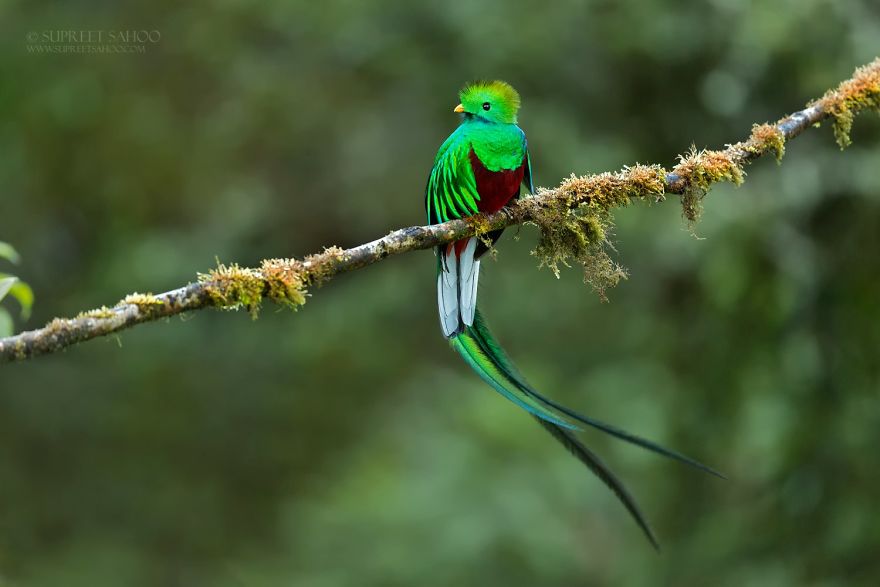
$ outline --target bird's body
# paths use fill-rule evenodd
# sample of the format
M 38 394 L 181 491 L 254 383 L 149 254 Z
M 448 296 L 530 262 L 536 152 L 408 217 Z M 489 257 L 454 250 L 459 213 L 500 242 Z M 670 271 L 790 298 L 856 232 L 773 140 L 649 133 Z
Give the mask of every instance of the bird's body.
M 654 535 L 629 492 L 600 459 L 571 433 L 583 424 L 599 429 L 616 437 L 721 476 L 713 470 L 689 458 L 599 421 L 579 414 L 543 396 L 528 384 L 490 333 L 476 306 L 477 289 L 481 255 L 489 248 L 479 237 L 469 237 L 437 249 L 437 290 L 441 328 L 451 345 L 483 380 L 499 393 L 532 414 L 545 429 L 602 480 L 617 495 L 653 544 L 657 545 Z M 514 89 L 503 81 L 471 83 L 460 92 L 461 103 L 454 111 L 464 114 L 462 123 L 439 148 L 426 188 L 426 210 L 429 223 L 434 224 L 482 213 L 496 212 L 519 197 L 522 183 L 533 193 L 531 166 L 525 134 L 516 124 L 520 98 Z M 482 237 L 494 243 L 502 234 L 500 230 Z
M 480 213 L 489 213 L 498 211 L 519 195 L 523 180 L 532 183 L 525 134 L 516 124 L 515 109 L 505 111 L 506 102 L 514 100 L 518 103 L 518 96 L 512 88 L 502 82 L 472 84 L 462 95 L 462 104 L 456 109 L 465 114 L 462 123 L 447 139 L 438 150 L 426 190 L 426 209 L 429 222 L 433 224 Z M 487 248 L 476 236 L 449 244 L 438 252 L 438 301 L 444 335 L 450 337 L 473 324 L 480 258 Z M 501 235 L 499 231 L 487 237 L 493 241 Z

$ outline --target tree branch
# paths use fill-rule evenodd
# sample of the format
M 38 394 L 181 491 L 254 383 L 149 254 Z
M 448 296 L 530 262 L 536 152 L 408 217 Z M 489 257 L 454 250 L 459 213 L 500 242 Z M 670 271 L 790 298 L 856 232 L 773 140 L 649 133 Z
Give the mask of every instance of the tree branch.
M 584 265 L 587 281 L 601 291 L 605 285 L 613 285 L 622 273 L 604 252 L 611 211 L 637 200 L 662 200 L 665 194 L 680 194 L 684 215 L 694 223 L 700 214 L 700 202 L 712 184 L 722 181 L 743 183 L 743 165 L 770 152 L 781 160 L 786 142 L 825 119 L 832 119 L 835 137 L 842 149 L 850 143 L 849 134 L 854 115 L 867 108 L 880 112 L 880 58 L 856 70 L 853 76 L 805 108 L 771 124 L 755 125 L 749 138 L 717 151 L 691 149 L 670 172 L 657 165 L 625 167 L 621 172 L 567 178 L 555 189 L 540 189 L 534 197 L 526 198 L 494 214 L 435 225 L 402 228 L 371 242 L 345 250 L 334 247 L 300 261 L 295 259 L 269 259 L 256 268 L 222 265 L 189 285 L 161 294 L 131 294 L 112 307 L 88 311 L 70 319 L 54 319 L 44 327 L 0 340 L 0 363 L 19 361 L 61 350 L 80 342 L 115 333 L 134 325 L 209 307 L 229 309 L 245 308 L 255 315 L 265 297 L 294 309 L 304 304 L 307 288 L 319 286 L 337 274 L 359 269 L 400 253 L 432 248 L 461 238 L 527 222 L 537 224 L 543 233 L 535 254 L 553 268 L 572 259 Z

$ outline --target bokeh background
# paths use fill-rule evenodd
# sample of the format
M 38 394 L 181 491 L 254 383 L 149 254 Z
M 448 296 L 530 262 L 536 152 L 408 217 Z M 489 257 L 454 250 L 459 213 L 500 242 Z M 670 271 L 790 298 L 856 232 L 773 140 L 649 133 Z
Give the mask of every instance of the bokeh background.
M 880 577 L 880 153 L 880 117 L 866 114 L 856 122 L 853 147 L 840 152 L 827 125 L 790 143 L 782 166 L 765 159 L 749 167 L 745 186 L 715 188 L 693 238 L 674 200 L 617 214 L 616 257 L 632 274 L 602 304 L 570 269 L 559 280 L 535 267 L 535 228 L 504 236 L 497 261 L 483 264 L 481 303 L 498 336 L 536 387 L 569 405 L 680 450 L 725 471 L 726 483 L 590 432 L 583 436 L 630 485 L 661 538 L 662 554 L 655 553 L 611 494 L 523 413 L 486 388 L 448 348 L 437 327 L 432 254 L 408 254 L 332 281 L 295 314 L 266 307 L 261 317 L 211 311 L 149 325 L 30 363 L 0 366 L 0 584 L 13 586 L 526 585 L 875 585 Z M 559 1 L 375 2 L 72 2 L 50 5 L 0 1 L 0 239 L 16 245 L 24 261 L 12 270 L 33 285 L 37 303 L 25 329 L 139 292 L 171 290 L 221 261 L 254 264 L 264 257 L 305 255 L 330 245 L 352 246 L 423 219 L 423 186 L 437 146 L 456 125 L 457 89 L 469 78 L 502 78 L 520 89 L 537 184 L 551 187 L 567 174 L 613 170 L 637 161 L 669 165 L 691 145 L 715 147 L 745 137 L 751 125 L 799 108 L 880 53 L 880 5 L 870 0 Z M 38 54 L 27 34 L 59 30 L 157 30 L 162 38 L 131 54 Z

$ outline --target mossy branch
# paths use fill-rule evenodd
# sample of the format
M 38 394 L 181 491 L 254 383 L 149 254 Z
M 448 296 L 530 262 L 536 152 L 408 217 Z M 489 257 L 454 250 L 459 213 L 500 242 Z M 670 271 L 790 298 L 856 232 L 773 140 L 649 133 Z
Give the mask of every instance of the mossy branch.
M 205 308 L 246 309 L 255 316 L 265 298 L 296 310 L 305 303 L 307 291 L 342 273 L 365 267 L 396 254 L 435 247 L 461 238 L 527 222 L 538 225 L 542 234 L 534 253 L 542 263 L 558 273 L 558 265 L 576 261 L 584 267 L 586 281 L 601 293 L 626 275 L 610 258 L 605 250 L 613 211 L 636 201 L 660 201 L 667 194 L 680 194 L 684 216 L 693 224 L 699 217 L 702 199 L 713 184 L 720 182 L 743 183 L 745 164 L 769 153 L 781 161 L 787 141 L 823 121 L 831 118 L 835 137 L 842 149 L 850 144 L 849 134 L 855 114 L 867 109 L 880 113 L 880 58 L 856 70 L 854 76 L 806 107 L 772 124 L 755 125 L 749 137 L 722 150 L 692 150 L 679 157 L 679 162 L 670 172 L 658 165 L 633 165 L 618 172 L 567 178 L 555 189 L 540 189 L 534 197 L 525 198 L 495 214 L 434 225 L 402 228 L 374 241 L 346 250 L 334 247 L 303 259 L 270 259 L 257 268 L 221 265 L 184 287 L 160 294 L 132 294 L 113 306 L 85 312 L 74 318 L 53 320 L 42 328 L 0 339 L 0 363 L 18 361 L 59 351 L 80 342 L 118 332 L 134 325 Z

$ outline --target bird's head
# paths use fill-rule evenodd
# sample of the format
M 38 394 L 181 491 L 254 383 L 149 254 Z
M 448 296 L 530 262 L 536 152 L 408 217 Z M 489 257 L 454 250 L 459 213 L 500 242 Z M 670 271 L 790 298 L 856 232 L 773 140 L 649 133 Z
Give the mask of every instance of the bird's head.
M 459 93 L 461 102 L 454 110 L 454 112 L 462 113 L 469 118 L 478 118 L 490 122 L 506 124 L 517 124 L 517 113 L 520 106 L 520 96 L 514 88 L 505 82 L 497 81 L 479 81 L 468 84 Z

